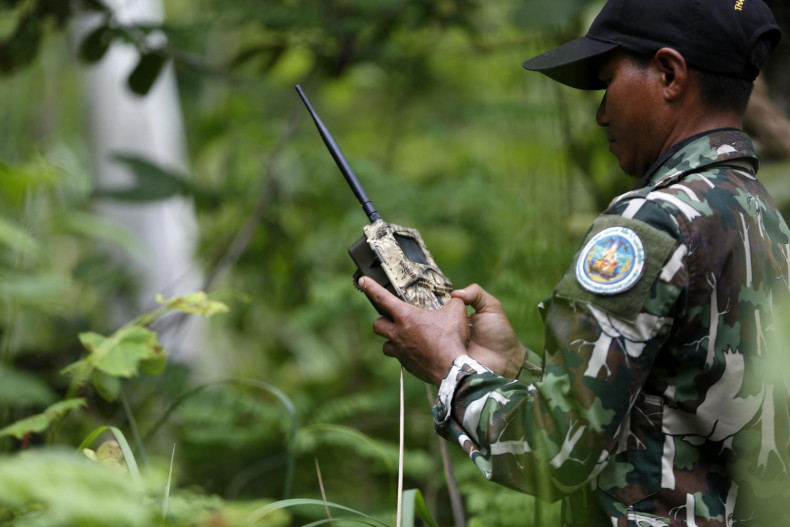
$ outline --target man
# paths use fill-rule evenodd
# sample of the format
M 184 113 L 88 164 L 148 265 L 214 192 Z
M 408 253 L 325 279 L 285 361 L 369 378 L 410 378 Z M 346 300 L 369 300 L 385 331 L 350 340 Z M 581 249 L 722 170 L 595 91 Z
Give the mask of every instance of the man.
M 402 302 L 366 278 L 359 285 L 390 317 L 377 319 L 373 331 L 387 339 L 383 349 L 421 379 L 440 387 L 434 414 L 438 433 L 459 443 L 487 478 L 545 499 L 563 498 L 563 523 L 570 526 L 683 525 L 693 526 L 790 525 L 790 513 L 784 512 L 790 466 L 790 413 L 787 380 L 769 373 L 774 358 L 785 351 L 769 344 L 779 323 L 774 319 L 789 291 L 790 231 L 755 174 L 758 166 L 752 143 L 740 129 L 752 83 L 781 36 L 769 9 L 759 0 L 609 0 L 585 36 L 523 63 L 576 89 L 606 89 L 597 117 L 624 172 L 638 179 L 635 190 L 615 198 L 593 224 L 568 271 L 542 309 L 547 332 L 542 362 L 519 342 L 497 300 L 475 284 L 457 292 L 444 308 L 426 312 Z M 475 308 L 468 317 L 465 304 Z

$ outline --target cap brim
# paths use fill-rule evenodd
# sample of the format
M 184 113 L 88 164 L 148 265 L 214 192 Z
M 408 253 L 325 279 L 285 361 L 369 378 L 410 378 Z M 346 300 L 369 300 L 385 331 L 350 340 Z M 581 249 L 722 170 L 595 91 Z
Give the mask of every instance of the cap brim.
M 593 90 L 604 89 L 605 85 L 600 80 L 597 75 L 597 69 L 598 59 L 606 53 L 618 47 L 618 44 L 598 40 L 585 36 L 576 39 L 523 62 L 523 67 L 529 70 L 540 72 L 561 83 L 574 88 L 586 90 Z

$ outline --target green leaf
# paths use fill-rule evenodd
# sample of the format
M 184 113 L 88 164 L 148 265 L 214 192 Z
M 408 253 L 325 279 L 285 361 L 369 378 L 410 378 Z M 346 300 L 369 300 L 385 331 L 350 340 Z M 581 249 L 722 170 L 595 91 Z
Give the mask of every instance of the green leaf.
M 49 407 L 43 412 L 18 421 L 0 430 L 0 437 L 13 436 L 20 440 L 30 433 L 40 433 L 45 431 L 55 419 L 57 419 L 74 409 L 85 406 L 85 400 L 80 398 L 61 401 Z
M 130 169 L 135 179 L 132 187 L 118 189 L 98 189 L 94 191 L 94 196 L 122 201 L 138 202 L 164 200 L 180 194 L 188 193 L 191 188 L 185 175 L 175 171 L 166 169 L 142 157 L 126 154 L 115 154 L 114 159 Z
M 110 27 L 106 24 L 102 24 L 92 32 L 81 42 L 78 53 L 81 60 L 88 63 L 94 63 L 99 61 L 107 52 L 112 42 L 113 33 Z
M 208 317 L 215 314 L 228 312 L 228 306 L 221 302 L 210 300 L 205 292 L 200 291 L 184 296 L 175 297 L 166 300 L 161 294 L 157 294 L 156 302 L 171 309 L 178 310 L 187 313 L 200 315 Z
M 411 489 L 403 492 L 402 527 L 413 527 L 415 523 L 415 514 L 429 527 L 438 527 L 436 522 L 426 504 L 421 492 L 417 489 Z
M 167 58 L 162 51 L 154 51 L 141 54 L 140 60 L 128 79 L 128 84 L 132 91 L 139 95 L 144 95 L 148 93 L 165 65 Z
M 109 337 L 105 337 L 99 334 L 89 332 L 78 335 L 81 341 L 90 354 L 85 360 L 94 368 L 113 376 L 124 377 L 131 377 L 137 375 L 139 366 L 142 361 L 157 359 L 164 356 L 164 351 L 158 341 L 156 333 L 139 326 L 125 326 Z

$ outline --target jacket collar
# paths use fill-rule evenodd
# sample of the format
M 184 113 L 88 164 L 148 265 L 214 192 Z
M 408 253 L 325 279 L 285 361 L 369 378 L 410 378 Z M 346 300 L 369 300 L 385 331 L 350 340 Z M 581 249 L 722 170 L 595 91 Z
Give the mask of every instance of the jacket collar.
M 732 128 L 725 128 L 705 132 L 698 134 L 676 144 L 661 156 L 651 167 L 641 179 L 636 188 L 648 187 L 652 188 L 666 185 L 679 179 L 686 174 L 698 171 L 708 166 L 736 160 L 739 168 L 747 170 L 753 176 L 759 167 L 759 162 L 752 142 L 748 135 L 738 129 Z

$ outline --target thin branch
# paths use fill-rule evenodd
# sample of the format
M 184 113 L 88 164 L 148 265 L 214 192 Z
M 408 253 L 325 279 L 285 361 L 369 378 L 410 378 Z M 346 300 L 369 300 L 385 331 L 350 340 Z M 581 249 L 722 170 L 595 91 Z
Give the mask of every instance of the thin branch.
M 441 454 L 442 462 L 449 495 L 454 522 L 456 527 L 466 527 L 467 524 L 461 495 L 452 465 L 446 441 L 440 437 L 437 437 Z M 426 384 L 426 391 L 428 399 L 430 405 L 433 405 L 434 394 L 432 392 L 430 386 Z
M 303 114 L 298 106 L 294 104 L 284 132 L 269 157 L 264 170 L 264 177 L 267 181 L 265 189 L 252 211 L 247 220 L 238 231 L 225 254 L 209 273 L 204 282 L 202 290 L 208 291 L 213 284 L 225 272 L 236 263 L 246 250 L 264 215 L 275 198 L 281 177 L 276 167 L 278 161 L 295 132 Z
M 323 501 L 326 502 L 328 501 L 324 485 L 319 463 L 317 458 L 314 458 L 317 476 L 320 490 Z M 328 505 L 325 505 L 325 510 L 328 518 L 332 520 L 332 515 Z

